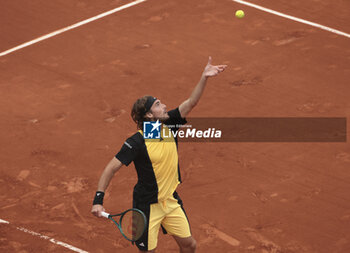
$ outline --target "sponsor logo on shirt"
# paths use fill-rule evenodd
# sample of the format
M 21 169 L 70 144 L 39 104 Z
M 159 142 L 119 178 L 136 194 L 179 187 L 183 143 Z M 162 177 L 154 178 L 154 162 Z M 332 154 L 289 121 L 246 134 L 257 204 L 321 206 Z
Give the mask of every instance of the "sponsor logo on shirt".
M 132 149 L 132 147 L 129 143 L 125 141 L 124 143 L 128 148 Z

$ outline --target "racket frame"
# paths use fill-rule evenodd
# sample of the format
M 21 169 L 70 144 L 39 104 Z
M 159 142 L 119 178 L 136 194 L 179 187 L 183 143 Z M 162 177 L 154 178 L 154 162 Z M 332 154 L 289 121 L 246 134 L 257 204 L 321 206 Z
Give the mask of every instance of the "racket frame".
M 124 233 L 122 229 L 120 224 L 121 224 L 124 214 L 130 211 L 135 211 L 141 214 L 142 217 L 144 221 L 144 228 L 141 234 L 142 236 L 145 231 L 147 227 L 147 220 L 145 214 L 140 210 L 136 208 L 131 208 L 121 213 L 112 215 L 108 213 L 103 211 L 101 212 L 101 216 L 110 220 L 114 222 L 125 239 L 129 240 L 127 241 L 135 242 L 136 240 L 129 239 Z M 120 216 L 119 220 L 119 224 L 113 217 Z M 137 240 L 139 239 L 141 238 L 137 238 Z

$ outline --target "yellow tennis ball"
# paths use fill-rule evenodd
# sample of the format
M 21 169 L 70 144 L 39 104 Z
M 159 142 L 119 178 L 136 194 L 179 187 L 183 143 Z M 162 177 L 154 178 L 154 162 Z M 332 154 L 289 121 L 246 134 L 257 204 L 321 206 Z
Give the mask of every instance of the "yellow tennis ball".
M 246 15 L 245 14 L 243 10 L 237 10 L 235 14 L 236 17 L 238 18 L 242 18 Z

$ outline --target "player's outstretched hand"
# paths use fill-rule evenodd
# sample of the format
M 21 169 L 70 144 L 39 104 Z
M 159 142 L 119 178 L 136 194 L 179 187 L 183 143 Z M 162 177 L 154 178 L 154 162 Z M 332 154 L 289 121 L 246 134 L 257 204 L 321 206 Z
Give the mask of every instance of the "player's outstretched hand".
M 92 214 L 98 217 L 102 217 L 101 214 L 101 212 L 104 212 L 105 210 L 103 206 L 98 204 L 97 205 L 93 205 L 91 212 Z
M 224 71 L 227 66 L 228 65 L 211 65 L 212 59 L 210 55 L 209 58 L 209 59 L 207 64 L 203 72 L 203 76 L 206 77 L 210 77 L 215 76 Z

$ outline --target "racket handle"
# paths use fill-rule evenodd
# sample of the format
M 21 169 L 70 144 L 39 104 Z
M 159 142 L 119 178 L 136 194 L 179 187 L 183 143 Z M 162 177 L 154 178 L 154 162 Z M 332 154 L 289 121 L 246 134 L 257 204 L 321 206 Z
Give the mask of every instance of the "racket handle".
M 101 213 L 102 217 L 107 218 L 109 218 L 110 214 L 102 211 Z

